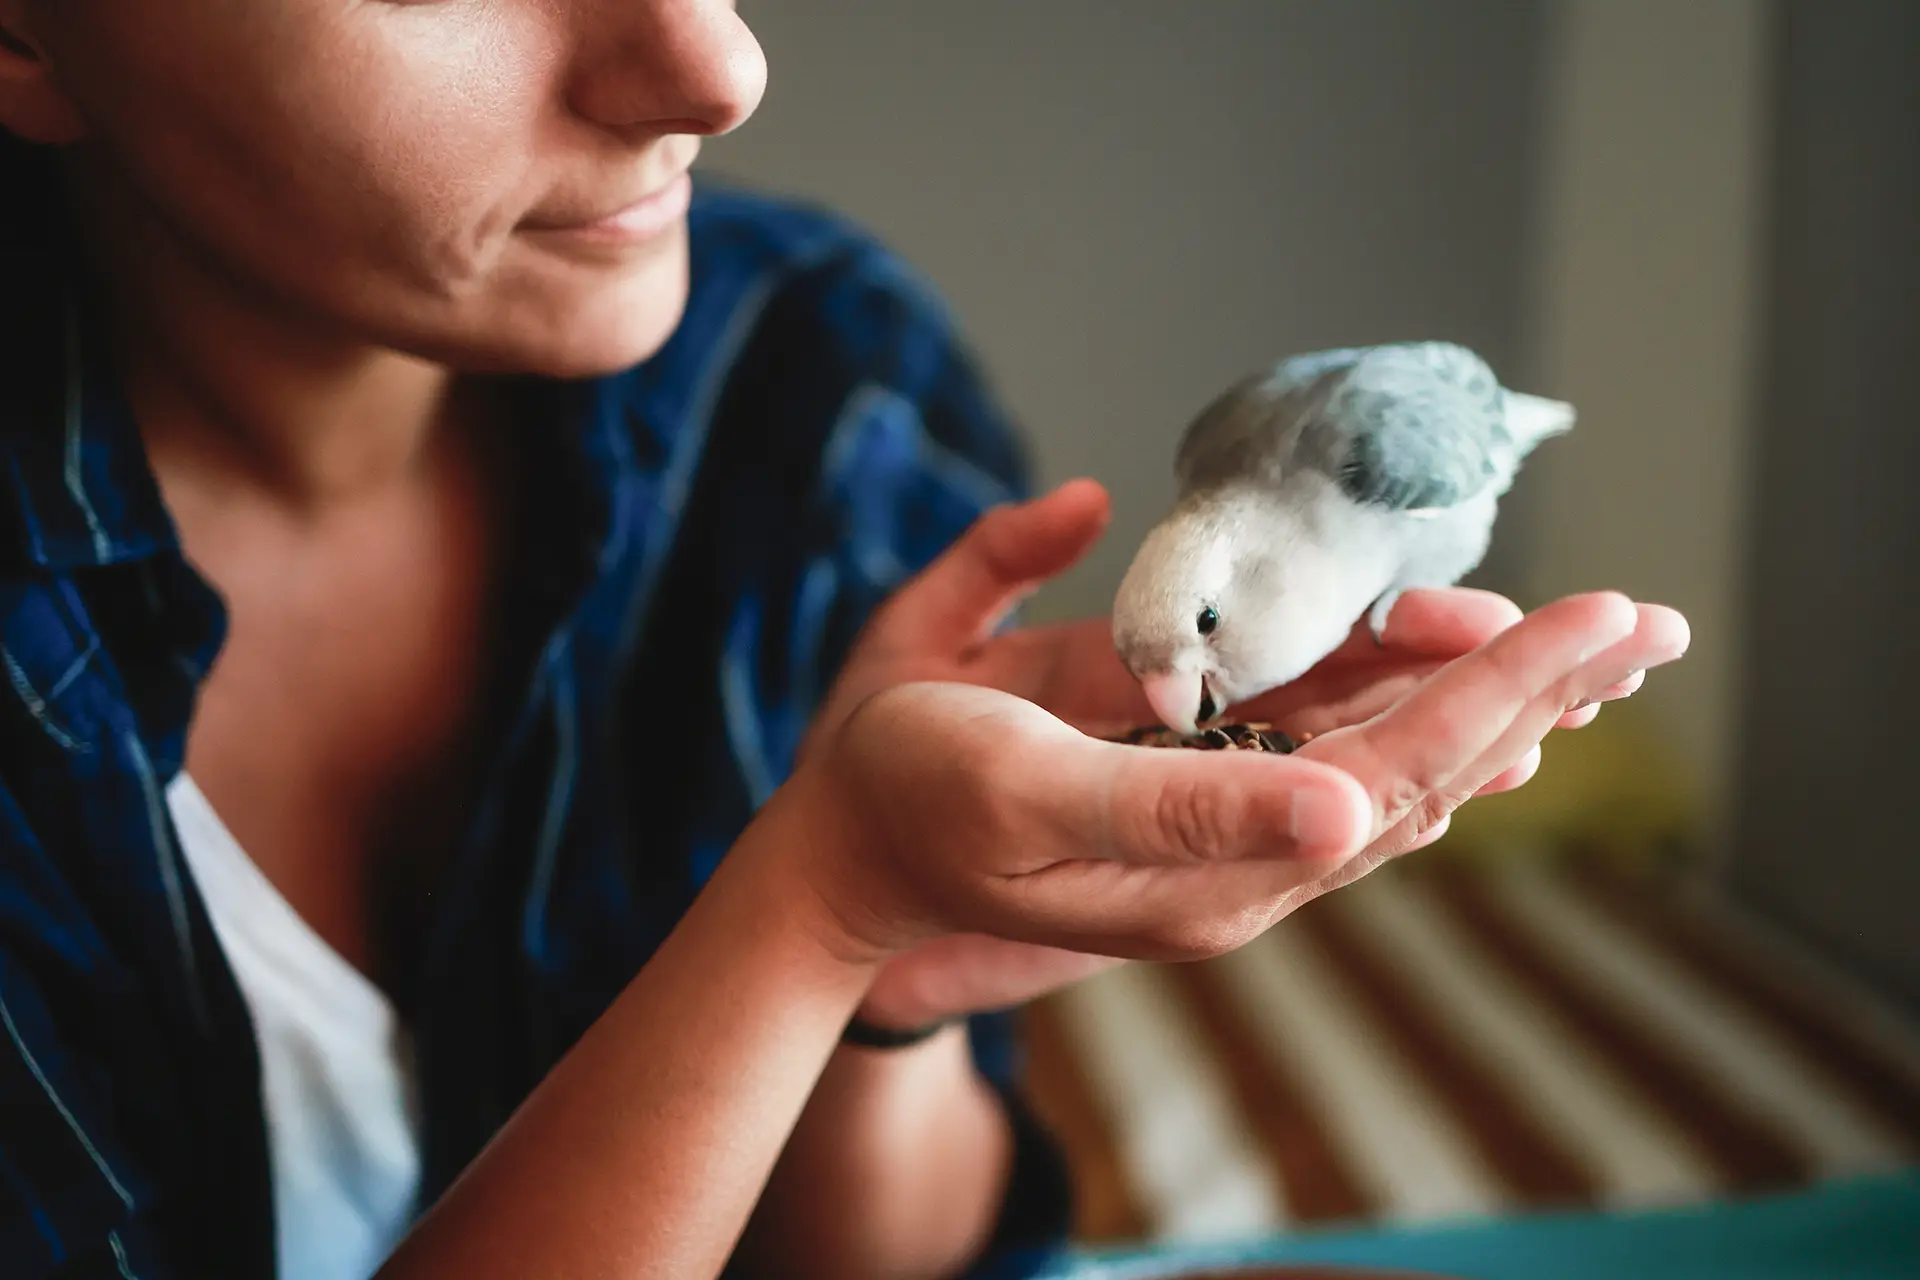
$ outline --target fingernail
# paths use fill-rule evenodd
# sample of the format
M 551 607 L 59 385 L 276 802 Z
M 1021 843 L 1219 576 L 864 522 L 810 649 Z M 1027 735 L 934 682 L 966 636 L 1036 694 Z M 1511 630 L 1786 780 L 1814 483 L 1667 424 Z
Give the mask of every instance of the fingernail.
M 1318 848 L 1343 847 L 1353 840 L 1357 823 L 1354 802 L 1344 790 L 1320 787 L 1295 790 L 1289 808 L 1290 833 L 1295 843 Z

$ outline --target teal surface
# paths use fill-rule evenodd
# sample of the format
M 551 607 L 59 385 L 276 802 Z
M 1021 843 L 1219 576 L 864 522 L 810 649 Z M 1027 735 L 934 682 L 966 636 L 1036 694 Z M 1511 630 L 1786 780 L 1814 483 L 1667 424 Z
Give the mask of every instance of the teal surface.
M 1139 1254 L 1083 1254 L 1042 1273 L 1050 1280 L 1143 1280 L 1195 1267 L 1307 1262 L 1427 1271 L 1462 1280 L 1677 1280 L 1710 1277 L 1734 1280 L 1886 1280 L 1920 1277 L 1920 1171 L 1882 1177 L 1838 1181 L 1788 1196 L 1658 1212 L 1540 1216 L 1355 1234 L 1299 1234 L 1238 1247 Z

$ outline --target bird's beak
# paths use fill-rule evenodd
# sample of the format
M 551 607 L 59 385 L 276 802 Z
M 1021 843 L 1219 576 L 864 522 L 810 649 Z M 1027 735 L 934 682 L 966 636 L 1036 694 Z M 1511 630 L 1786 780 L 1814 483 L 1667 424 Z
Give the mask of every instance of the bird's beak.
M 1194 734 L 1200 720 L 1210 718 L 1215 710 L 1201 674 L 1194 672 L 1171 671 L 1154 673 L 1141 677 L 1141 683 L 1151 706 L 1162 724 L 1183 734 Z

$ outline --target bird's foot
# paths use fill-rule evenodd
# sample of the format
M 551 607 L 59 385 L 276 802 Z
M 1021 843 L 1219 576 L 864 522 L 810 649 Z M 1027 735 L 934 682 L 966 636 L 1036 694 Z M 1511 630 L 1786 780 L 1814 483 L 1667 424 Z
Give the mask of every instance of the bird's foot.
M 1402 593 L 1401 589 L 1395 588 L 1383 593 L 1372 605 L 1368 615 L 1369 629 L 1377 646 L 1384 648 L 1384 632 L 1392 609 Z

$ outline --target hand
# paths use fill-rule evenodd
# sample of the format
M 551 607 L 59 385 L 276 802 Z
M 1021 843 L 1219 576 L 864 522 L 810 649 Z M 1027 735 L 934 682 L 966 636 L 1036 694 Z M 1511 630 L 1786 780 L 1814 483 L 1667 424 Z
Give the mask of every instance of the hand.
M 988 517 L 874 619 L 816 731 L 816 739 L 836 733 L 851 706 L 873 689 L 912 679 L 980 680 L 1023 694 L 1080 723 L 1135 723 L 1146 713 L 1145 700 L 1113 655 L 1104 623 L 1076 624 L 987 638 L 993 624 L 1020 595 L 1082 554 L 1105 523 L 1105 499 L 1098 487 L 1081 482 L 1021 508 L 1007 508 Z M 1410 593 L 1393 617 L 1384 651 L 1359 636 L 1304 679 L 1257 702 L 1249 713 L 1320 734 L 1368 717 L 1414 688 L 1446 661 L 1511 625 L 1519 612 L 1506 602 L 1481 592 Z M 933 939 L 888 965 L 862 1013 L 872 1020 L 903 1025 L 960 1012 L 1013 1003 L 1083 976 L 1108 960 L 1002 938 L 963 934 Z M 1367 855 L 1293 886 L 1285 909 L 1439 833 L 1463 773 L 1434 786 L 1388 829 L 1371 834 Z M 1667 610 L 1647 610 L 1642 648 L 1675 656 L 1684 645 L 1684 624 Z M 1524 781 L 1537 757 L 1528 741 L 1476 790 L 1498 789 Z M 1579 699 L 1622 696 L 1639 683 L 1632 673 Z M 1335 737 L 1298 757 L 1351 750 Z M 1592 708 L 1558 718 L 1564 725 L 1591 719 Z M 1115 748 L 1130 754 L 1189 757 L 1185 754 Z M 1001 751 L 1019 752 L 1012 736 Z
M 1544 608 L 1433 675 L 1379 717 L 1323 736 L 1295 755 L 1186 752 L 1124 746 L 1088 737 L 1032 704 L 992 690 L 951 684 L 907 684 L 874 696 L 847 719 L 795 777 L 788 807 L 816 886 L 857 949 L 892 955 L 950 933 L 972 932 L 1117 957 L 1191 960 L 1237 947 L 1294 907 L 1420 840 L 1464 800 L 1523 756 L 1567 710 L 1639 671 L 1676 658 L 1686 643 L 1685 624 L 1672 611 L 1605 593 L 1571 598 Z

